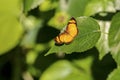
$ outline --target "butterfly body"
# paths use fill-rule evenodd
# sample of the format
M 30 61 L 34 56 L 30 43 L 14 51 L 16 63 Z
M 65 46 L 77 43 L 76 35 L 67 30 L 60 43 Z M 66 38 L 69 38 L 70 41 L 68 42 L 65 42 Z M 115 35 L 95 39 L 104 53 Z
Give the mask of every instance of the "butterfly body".
M 72 42 L 77 35 L 78 34 L 78 30 L 76 20 L 72 17 L 68 23 L 65 30 L 56 37 L 55 40 L 56 44 L 68 44 Z

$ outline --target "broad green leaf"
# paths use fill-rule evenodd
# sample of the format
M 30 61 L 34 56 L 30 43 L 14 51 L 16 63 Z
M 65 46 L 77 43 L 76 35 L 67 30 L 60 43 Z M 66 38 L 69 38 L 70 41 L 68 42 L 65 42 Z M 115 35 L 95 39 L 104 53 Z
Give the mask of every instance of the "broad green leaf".
M 55 80 L 59 79 L 59 80 L 63 78 L 72 73 L 73 69 L 74 69 L 71 64 L 71 63 L 65 60 L 61 61 L 55 63 L 46 70 L 41 77 L 41 79 L 39 80 L 49 80 L 47 79 L 51 80 Z
M 110 25 L 110 22 L 104 22 L 106 21 L 102 22 L 104 21 L 99 21 L 101 32 L 101 36 L 96 45 L 97 48 L 99 52 L 99 58 L 102 59 L 109 51 L 108 38 L 108 33 Z
M 45 0 L 24 0 L 24 11 L 26 12 L 37 7 L 38 5 L 44 1 Z
M 112 53 L 113 57 L 119 66 L 120 64 L 120 13 L 117 13 L 113 18 L 111 24 L 109 32 L 109 44 L 111 51 L 111 55 Z
M 58 62 L 56 62 L 52 65 L 46 70 L 45 71 L 42 75 L 40 79 L 38 80 L 84 80 L 82 79 L 87 80 L 92 80 L 91 76 L 90 76 L 89 72 L 86 72 L 85 68 L 82 69 L 81 67 L 77 68 L 79 67 L 76 67 L 78 64 L 80 65 L 80 63 L 87 62 L 89 62 L 87 58 L 86 60 L 80 61 L 81 60 L 77 61 L 77 60 L 74 62 L 79 63 L 77 64 L 76 65 L 76 66 L 70 62 L 66 60 L 56 61 Z M 92 59 L 89 58 L 90 62 Z M 89 67 L 90 69 L 90 65 L 88 65 Z
M 0 55 L 10 50 L 15 47 L 18 43 L 21 37 L 23 30 L 21 25 L 19 21 L 19 18 L 21 10 L 20 5 L 21 5 L 21 1 L 19 0 L 0 0 L 0 6 L 1 4 L 0 11 L 0 27 L 1 25 L 0 30 Z
M 21 11 L 21 1 L 19 0 L 0 0 L 0 14 L 2 17 L 2 14 L 10 14 L 8 15 L 12 14 L 11 15 L 19 16 Z
M 107 80 L 120 80 L 120 67 L 119 67 L 113 71 L 108 77 Z
M 50 49 L 46 55 L 53 53 L 64 53 L 71 54 L 73 52 L 82 52 L 87 50 L 93 47 L 94 47 L 100 36 L 100 30 L 99 26 L 95 20 L 91 18 L 87 17 L 79 17 L 75 20 L 77 20 L 77 26 L 79 30 L 77 37 L 75 38 L 73 42 L 67 45 L 66 44 L 59 46 L 55 45 Z
M 68 12 L 71 16 L 78 17 L 83 15 L 85 8 L 85 7 L 89 1 L 90 0 L 69 0 L 68 3 Z
M 113 0 L 91 0 L 90 4 L 89 2 L 85 9 L 84 15 L 86 16 L 90 16 L 100 12 L 115 12 L 115 10 Z
M 23 32 L 21 24 L 19 23 L 15 16 L 8 15 L 4 14 L 5 15 L 0 15 L 0 26 L 1 24 L 0 31 L 0 55 L 10 50 L 16 46 L 20 40 L 22 33 Z

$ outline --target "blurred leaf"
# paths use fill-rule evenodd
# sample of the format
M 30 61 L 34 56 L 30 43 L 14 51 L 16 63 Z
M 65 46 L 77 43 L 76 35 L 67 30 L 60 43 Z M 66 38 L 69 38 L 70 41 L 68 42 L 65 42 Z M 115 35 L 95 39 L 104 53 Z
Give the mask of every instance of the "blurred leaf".
M 24 11 L 26 12 L 37 7 L 38 5 L 44 1 L 45 0 L 24 0 Z
M 109 44 L 111 51 L 111 55 L 112 53 L 113 57 L 119 66 L 120 64 L 120 13 L 117 13 L 113 18 L 111 24 L 109 32 L 109 38 L 108 36 L 109 40 Z
M 34 42 L 36 42 L 37 34 L 39 30 L 42 26 L 42 20 L 38 19 L 33 16 L 27 16 L 29 17 L 24 17 L 23 20 L 23 24 L 26 29 L 26 34 L 25 34 L 21 43 L 22 46 L 26 48 L 33 48 L 34 47 L 36 43 Z
M 93 0 L 86 6 L 85 10 L 84 15 L 89 16 L 99 12 L 103 11 L 103 5 L 101 0 L 97 1 L 98 0 Z
M 26 12 L 30 10 L 31 8 L 31 7 L 33 0 L 24 0 L 24 11 Z
M 34 64 L 39 55 L 39 53 L 44 53 L 42 52 L 46 50 L 50 47 L 51 43 L 51 42 L 42 44 L 37 44 L 34 46 L 34 50 L 29 50 L 29 51 L 26 55 L 26 60 L 27 64 L 31 65 Z
M 7 0 L 7 1 L 5 0 L 1 0 L 0 3 L 1 7 L 0 8 L 0 26 L 1 24 L 0 31 L 0 54 L 2 54 L 10 50 L 15 47 L 18 43 L 21 37 L 23 30 L 22 32 L 22 27 L 18 20 L 18 16 L 20 15 L 20 10 L 21 12 L 20 7 L 21 7 L 20 4 L 21 4 L 19 0 Z M 7 7 L 6 5 L 7 2 Z
M 32 50 L 28 52 L 26 56 L 26 60 L 27 64 L 32 65 L 35 61 L 38 55 L 37 52 L 36 52 Z
M 120 80 L 120 75 L 119 77 L 120 73 L 120 67 L 119 67 L 113 71 L 108 77 L 107 80 Z
M 71 16 L 78 17 L 83 15 L 85 8 L 85 7 L 89 1 L 90 0 L 69 0 L 68 3 L 68 12 Z
M 89 16 L 93 15 L 100 12 L 115 12 L 114 3 L 113 5 L 113 0 L 91 0 L 90 4 L 89 2 L 85 9 L 84 15 Z
M 101 36 L 99 40 L 96 45 L 97 48 L 99 52 L 99 58 L 102 59 L 109 51 L 108 38 L 108 33 L 110 25 L 110 22 L 104 22 L 106 21 L 102 22 L 104 21 L 99 21 L 101 30 Z
M 57 0 L 52 1 L 54 0 L 44 0 L 39 7 L 40 11 L 46 11 L 51 10 L 57 7 L 58 5 L 58 4 Z
M 70 74 L 71 74 L 74 69 L 71 64 L 71 63 L 65 60 L 61 61 L 59 61 L 55 63 L 46 70 L 41 77 L 41 79 L 39 80 L 49 80 L 47 79 L 51 80 L 55 80 L 59 79 L 59 80 L 65 77 Z M 75 69 L 75 71 L 76 71 L 76 70 Z
M 62 60 L 60 61 L 59 61 L 50 66 L 43 74 L 39 80 L 84 80 L 82 79 L 87 80 L 92 80 L 90 76 L 91 75 L 87 75 L 89 74 L 85 72 L 87 71 L 85 71 L 80 68 L 80 69 L 74 66 L 72 66 L 74 65 L 66 60 Z
M 94 47 L 100 36 L 100 31 L 99 26 L 95 20 L 91 18 L 85 17 L 78 17 L 77 20 L 77 26 L 79 30 L 79 32 L 77 36 L 72 43 L 71 43 L 67 45 L 66 44 L 59 46 L 55 45 L 50 49 L 46 55 L 53 53 L 64 53 L 71 54 L 73 52 L 82 52 L 87 50 L 93 47 Z
M 57 29 L 62 29 L 63 27 L 64 26 L 65 26 L 69 18 L 69 15 L 67 13 L 63 12 L 56 12 L 55 16 L 51 18 L 49 22 L 48 21 L 48 25 L 55 27 Z
M 120 5 L 120 0 L 115 0 L 115 8 L 118 10 L 120 10 L 120 6 L 119 3 Z
M 16 17 L 9 15 L 3 14 L 5 15 L 0 15 L 0 26 L 1 24 L 0 31 L 0 54 L 2 54 L 10 50 L 15 47 L 18 43 L 21 37 L 23 30 L 21 25 L 16 18 Z
M 79 60 L 77 59 L 78 60 L 73 60 L 73 62 L 77 67 L 81 68 L 87 72 L 85 73 L 91 74 L 91 68 L 93 60 L 93 57 L 90 56 Z
M 1 0 L 0 3 L 1 7 L 0 8 L 0 12 L 7 12 L 16 13 L 20 11 L 20 9 L 19 11 L 20 5 L 19 0 L 10 0 L 12 1 L 6 0 L 8 1 Z M 6 7 L 6 3 L 8 3 L 7 5 Z M 14 10 L 13 11 L 13 9 L 14 9 Z
M 21 5 L 21 1 L 19 0 L 0 0 L 0 7 L 1 5 L 0 10 L 0 15 L 2 16 L 4 14 L 9 14 L 7 15 L 12 16 L 13 15 L 18 17 L 20 14 L 21 10 L 21 6 L 19 5 Z M 7 17 L 6 16 L 6 18 L 7 18 Z
M 116 12 L 114 5 L 114 0 L 103 0 L 104 6 L 104 11 L 109 12 Z
M 40 69 L 35 68 L 33 65 L 29 65 L 28 67 L 28 71 L 32 76 L 33 78 L 33 76 L 38 77 L 39 77 L 39 76 L 41 73 Z M 30 80 L 28 79 L 27 79 L 25 80 Z
M 28 72 L 27 71 L 23 73 L 22 76 L 23 80 L 33 80 L 33 79 L 32 75 Z

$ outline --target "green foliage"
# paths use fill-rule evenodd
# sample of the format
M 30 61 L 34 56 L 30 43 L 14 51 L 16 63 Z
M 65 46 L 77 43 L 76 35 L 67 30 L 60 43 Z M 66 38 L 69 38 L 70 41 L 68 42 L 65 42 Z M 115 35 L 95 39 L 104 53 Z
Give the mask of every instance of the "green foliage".
M 81 0 L 69 0 L 68 4 L 68 8 L 67 12 L 72 16 L 76 17 L 83 16 L 85 9 L 85 8 L 87 4 L 90 0 L 83 0 L 85 1 Z M 78 9 L 79 9 L 79 10 L 78 11 Z
M 26 0 L 23 0 L 24 9 L 24 12 L 28 13 L 27 12 L 27 11 L 31 11 L 30 10 L 35 8 L 45 0 L 28 0 L 30 1 Z
M 111 24 L 109 32 L 109 45 L 111 49 L 111 55 L 112 53 L 113 57 L 116 61 L 118 66 L 120 65 L 119 61 L 120 63 L 120 57 L 119 59 L 120 55 L 119 57 L 120 53 L 119 55 L 120 51 L 120 26 L 119 28 L 120 23 L 118 22 L 120 19 L 120 13 L 117 13 L 113 18 Z
M 54 45 L 49 51 L 47 54 L 54 53 L 64 53 L 71 54 L 73 52 L 82 52 L 87 50 L 93 47 L 94 45 L 95 47 L 95 45 L 98 40 L 100 36 L 100 31 L 99 26 L 96 21 L 95 21 L 91 18 L 84 17 L 80 17 L 76 19 L 77 21 L 77 26 L 79 30 L 77 37 L 75 39 L 71 44 L 67 45 L 65 44 L 61 46 Z
M 101 32 L 101 36 L 99 40 L 96 45 L 97 48 L 100 54 L 99 55 L 100 60 L 101 59 L 108 53 L 110 49 L 109 50 L 108 39 L 108 33 L 110 25 L 110 22 L 106 21 L 98 21 L 100 25 Z
M 53 64 L 51 64 L 53 65 L 49 67 L 43 74 L 39 80 L 71 80 L 75 79 L 76 80 L 82 79 L 89 80 L 87 79 L 92 80 L 90 73 L 90 68 L 92 60 L 92 58 L 90 57 L 87 58 L 83 60 L 74 60 L 72 63 L 66 60 L 64 60 L 58 61 Z M 85 76 L 88 75 L 87 77 Z M 55 77 L 50 77 L 53 76 Z M 84 64 L 85 63 L 87 64 Z
M 84 14 L 84 15 L 89 16 L 96 14 L 94 13 L 105 12 L 115 12 L 114 3 L 113 5 L 113 0 L 91 0 L 89 4 L 88 2 L 88 6 L 87 4 Z
M 2 15 L 1 18 L 3 20 L 0 20 L 1 29 L 0 30 L 0 54 L 4 54 L 7 50 L 8 51 L 16 46 L 16 43 L 17 45 L 21 37 L 22 33 L 23 29 L 22 31 L 22 26 L 21 25 L 14 16 Z M 4 23 L 5 20 L 6 23 Z
M 119 70 L 120 63 L 120 11 L 119 13 L 120 8 L 119 3 L 120 5 L 120 0 L 1 0 L 0 3 L 0 64 L 0 80 L 120 80 L 120 75 L 119 77 L 120 69 Z M 59 33 L 59 32 L 63 30 L 72 16 L 77 20 L 78 34 L 70 44 L 56 45 L 54 39 Z
M 13 1 L 8 1 L 8 5 L 6 7 L 6 1 L 0 1 L 0 5 L 3 7 L 0 7 L 0 23 L 1 27 L 0 28 L 0 55 L 3 54 L 8 51 L 15 47 L 18 43 L 20 39 L 23 32 L 22 26 L 18 20 L 19 19 L 17 19 L 20 13 L 20 4 L 18 7 L 18 2 L 20 1 L 16 0 L 11 0 Z
M 120 68 L 115 69 L 110 75 L 109 75 L 107 80 L 119 80 L 120 76 L 119 78 L 120 70 Z

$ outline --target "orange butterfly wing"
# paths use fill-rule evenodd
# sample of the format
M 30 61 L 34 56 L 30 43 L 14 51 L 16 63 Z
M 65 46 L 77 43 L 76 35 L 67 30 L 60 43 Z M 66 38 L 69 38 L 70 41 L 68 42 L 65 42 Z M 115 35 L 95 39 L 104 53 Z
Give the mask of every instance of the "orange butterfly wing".
M 78 34 L 78 30 L 76 20 L 73 18 L 71 18 L 71 19 L 68 23 L 66 30 L 66 32 L 70 34 L 73 38 L 74 37 Z
M 71 18 L 70 21 L 69 21 L 65 31 L 64 32 L 59 34 L 55 39 L 56 44 L 63 44 L 63 43 L 67 44 L 73 41 L 74 37 L 78 34 L 78 30 L 76 22 L 77 21 L 73 18 Z
M 72 36 L 65 32 L 59 35 L 61 36 L 59 37 L 60 39 L 63 43 L 67 44 L 71 42 L 72 42 L 73 38 Z

